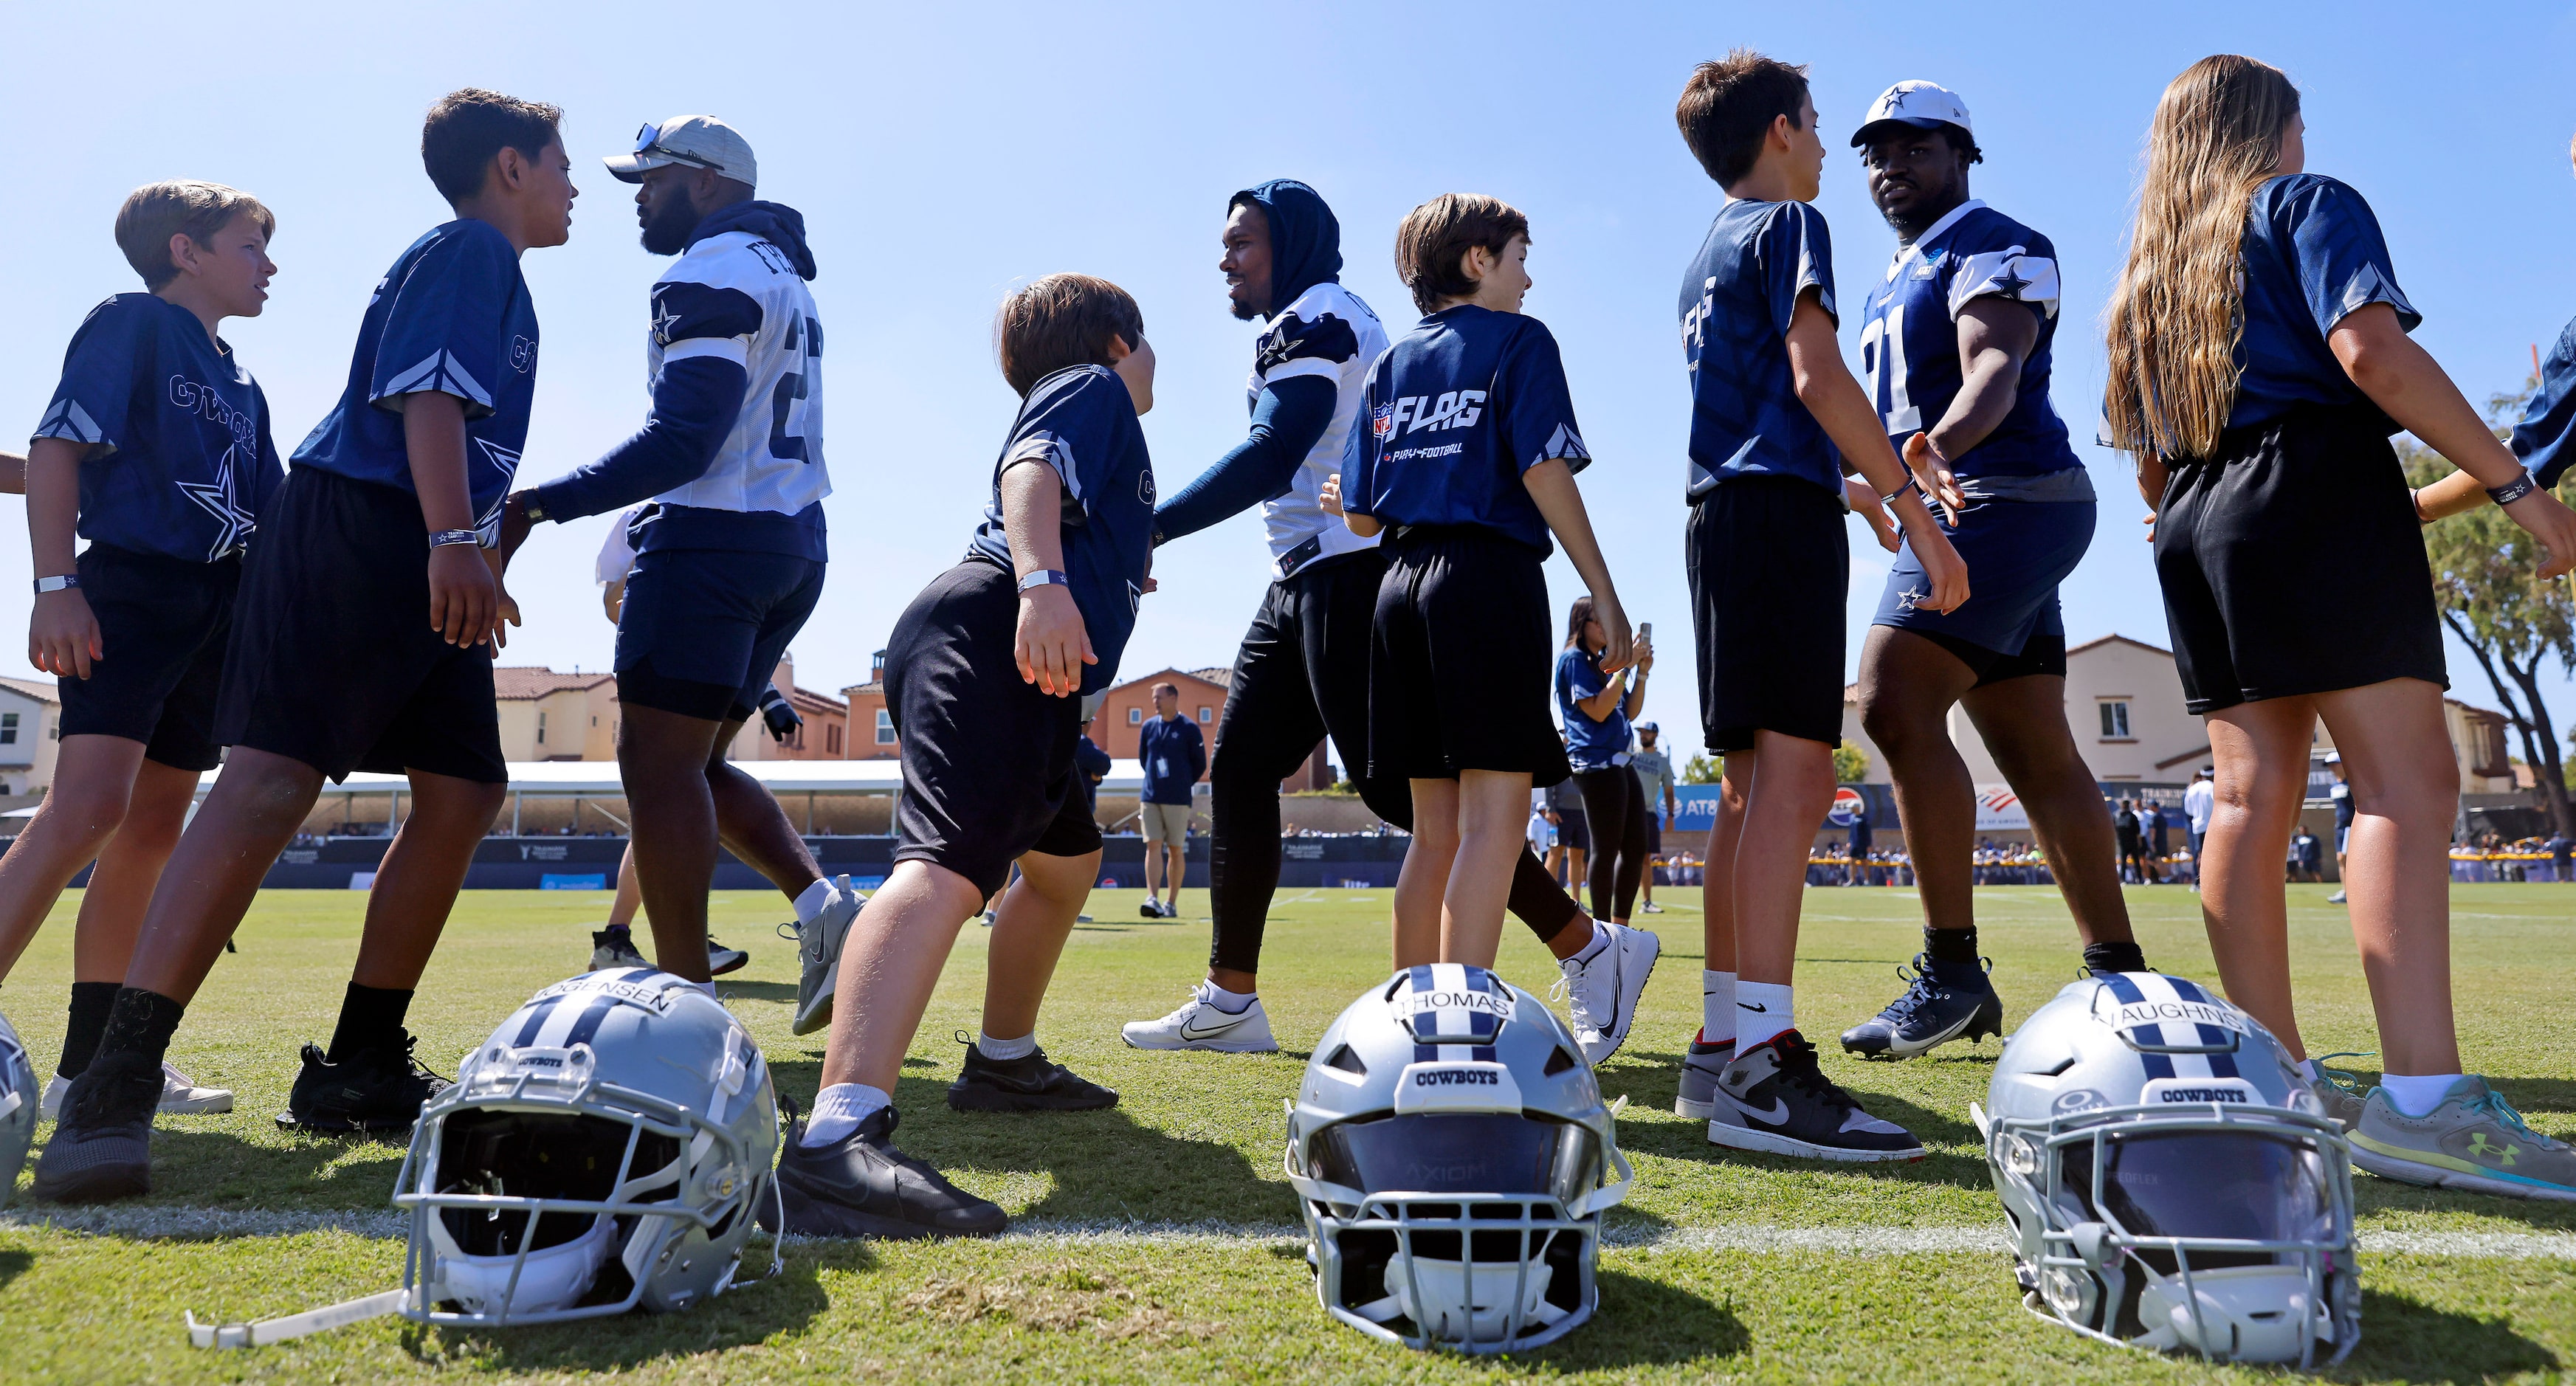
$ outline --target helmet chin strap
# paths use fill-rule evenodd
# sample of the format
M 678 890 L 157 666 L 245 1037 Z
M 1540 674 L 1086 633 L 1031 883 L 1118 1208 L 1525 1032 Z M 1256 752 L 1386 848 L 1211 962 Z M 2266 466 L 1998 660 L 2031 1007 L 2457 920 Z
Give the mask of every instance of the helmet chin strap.
M 192 1347 L 204 1349 L 222 1349 L 264 1346 L 399 1312 L 406 1307 L 407 1290 L 397 1289 L 269 1320 L 241 1323 L 199 1322 L 190 1310 L 185 1315 Z

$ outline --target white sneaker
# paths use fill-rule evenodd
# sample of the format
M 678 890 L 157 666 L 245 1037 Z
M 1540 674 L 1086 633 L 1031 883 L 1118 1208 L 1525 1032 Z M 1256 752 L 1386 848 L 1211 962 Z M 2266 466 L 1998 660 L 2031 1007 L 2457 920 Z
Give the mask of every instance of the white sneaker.
M 1641 913 L 1659 914 L 1664 912 L 1663 907 L 1651 901 L 1642 906 Z
M 1213 985 L 1204 981 L 1194 986 L 1190 1000 L 1159 1020 L 1131 1022 L 1122 1027 L 1124 1043 L 1136 1049 L 1163 1051 L 1193 1049 L 1232 1053 L 1270 1053 L 1279 1049 L 1265 1011 L 1257 995 L 1241 1012 L 1226 1012 L 1212 1002 Z
M 1660 939 L 1654 932 L 1597 920 L 1598 927 L 1608 931 L 1611 939 L 1587 964 L 1570 959 L 1560 961 L 1561 976 L 1549 999 L 1567 1001 L 1571 1027 L 1588 1063 L 1597 1066 L 1616 1053 L 1626 1040 L 1633 1025 L 1635 1006 L 1660 955 Z
M 167 1114 L 205 1114 L 231 1112 L 234 1106 L 234 1093 L 229 1090 L 199 1086 L 166 1061 L 162 1066 L 163 1090 L 156 1111 Z M 46 1120 L 57 1120 L 72 1081 L 56 1074 L 50 1077 L 40 1100 L 40 1118 Z

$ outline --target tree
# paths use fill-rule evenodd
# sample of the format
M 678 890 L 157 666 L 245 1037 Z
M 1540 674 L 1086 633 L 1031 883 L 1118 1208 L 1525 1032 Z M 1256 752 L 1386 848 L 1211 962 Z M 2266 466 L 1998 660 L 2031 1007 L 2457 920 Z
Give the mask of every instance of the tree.
M 2426 527 L 2425 537 L 2441 619 L 2472 653 L 2519 736 L 2557 831 L 2576 832 L 2576 821 L 2554 721 L 2541 692 L 2538 675 L 2544 660 L 2554 660 L 2562 671 L 2576 671 L 2576 595 L 2567 581 L 2537 579 L 2541 547 L 2493 505 L 2483 505 Z M 2451 465 L 2408 437 L 2397 444 L 2410 486 L 2422 486 L 2451 473 Z M 2490 397 L 2487 418 L 2504 434 L 2535 386 L 2527 385 L 2521 392 Z
M 1683 784 L 1696 785 L 1716 784 L 1721 780 L 1723 771 L 1723 758 L 1714 758 L 1704 754 L 1691 757 L 1682 769 L 1680 779 Z
M 1842 738 L 1833 753 L 1833 763 L 1836 781 L 1840 784 L 1856 784 L 1862 782 L 1870 767 L 1869 756 L 1850 738 Z

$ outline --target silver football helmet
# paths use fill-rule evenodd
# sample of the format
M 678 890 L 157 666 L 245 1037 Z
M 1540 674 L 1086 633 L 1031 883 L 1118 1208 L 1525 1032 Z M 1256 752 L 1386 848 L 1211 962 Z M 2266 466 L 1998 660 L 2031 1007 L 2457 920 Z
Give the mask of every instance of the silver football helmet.
M 395 1203 L 411 1212 L 402 1313 L 419 1321 L 498 1326 L 615 1314 L 637 1306 L 668 1313 L 714 1297 L 733 1284 L 759 1200 L 772 1197 L 779 1128 L 770 1073 L 744 1025 L 693 983 L 654 969 L 630 968 L 587 973 L 542 989 L 461 1064 L 456 1082 L 425 1105 L 397 1184 Z
M 2347 1143 L 2276 1040 L 2253 1018 L 2186 979 L 2145 972 L 2101 975 L 2066 986 L 2007 1039 L 1983 1108 L 1971 1107 L 2013 1236 L 2017 1275 L 2030 1310 L 2092 1337 L 2143 1348 L 2196 1351 L 2213 1359 L 2312 1366 L 2341 1359 L 2358 1342 L 2360 1306 Z
M 1332 1316 L 1380 1340 L 1477 1352 L 1520 1351 L 1552 1341 L 1584 1322 L 1596 1307 L 1595 1264 L 1601 1212 L 1624 1198 L 1634 1173 L 1616 1144 L 1613 1121 L 1575 1039 L 1538 999 L 1477 967 L 1438 963 L 1401 971 L 1348 1006 L 1317 1045 L 1288 1116 L 1287 1175 L 1301 1199 L 1322 1303 Z
M 17 1179 L 31 1148 L 39 1115 L 39 1087 L 34 1059 L 4 1015 L 0 1017 L 0 1208 L 5 1208 L 13 1196 Z

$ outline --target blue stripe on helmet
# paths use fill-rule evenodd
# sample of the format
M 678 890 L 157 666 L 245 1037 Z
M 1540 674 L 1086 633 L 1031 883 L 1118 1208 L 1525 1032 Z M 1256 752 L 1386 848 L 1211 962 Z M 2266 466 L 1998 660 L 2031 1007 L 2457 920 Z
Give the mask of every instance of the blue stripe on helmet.
M 2146 999 L 2143 992 L 2133 979 L 2124 974 L 2112 973 L 2099 979 L 2111 989 L 2118 1000 L 2124 1003 L 2140 1003 Z
M 591 1042 L 606 1019 L 619 1003 L 615 998 L 603 995 L 593 1000 L 577 1019 L 564 1040 L 564 1047 Z
M 557 1007 L 561 1000 L 560 996 L 546 998 L 529 1008 L 527 1018 L 512 1043 L 513 1048 L 523 1048 L 532 1045 L 553 1009 Z
M 2213 1078 L 2233 1078 L 2241 1076 L 2233 1053 L 2218 1051 L 2205 1055 Z M 2230 1032 L 2221 1027 L 2201 1023 L 2197 1028 L 2202 1043 L 2215 1046 L 2227 1043 Z

